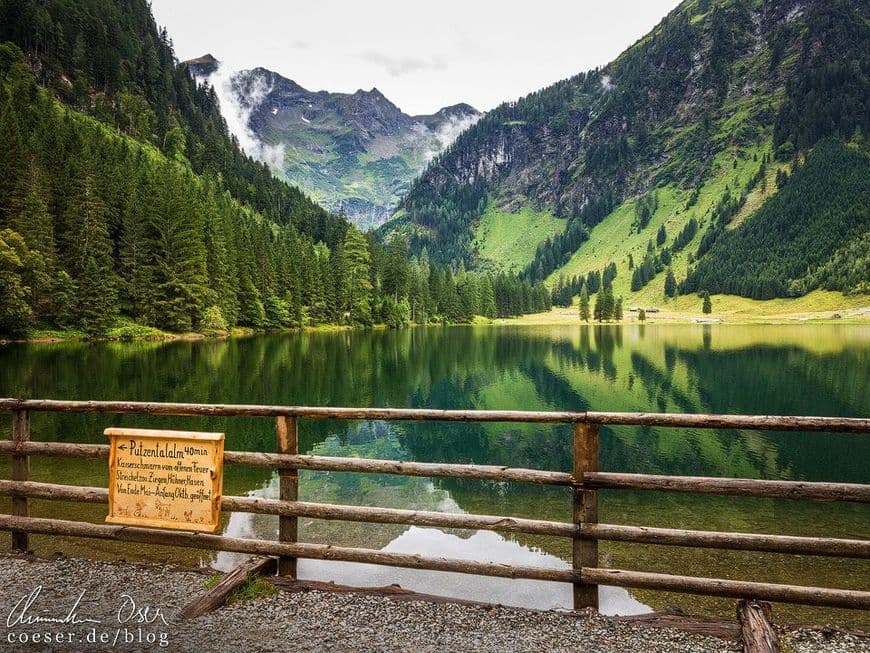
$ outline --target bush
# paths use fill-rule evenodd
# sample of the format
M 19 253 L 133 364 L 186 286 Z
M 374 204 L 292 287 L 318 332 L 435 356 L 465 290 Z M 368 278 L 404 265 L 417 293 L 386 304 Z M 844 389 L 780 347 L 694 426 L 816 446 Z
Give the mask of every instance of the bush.
M 213 305 L 205 310 L 200 326 L 200 332 L 206 335 L 225 335 L 228 331 L 228 325 L 219 306 Z

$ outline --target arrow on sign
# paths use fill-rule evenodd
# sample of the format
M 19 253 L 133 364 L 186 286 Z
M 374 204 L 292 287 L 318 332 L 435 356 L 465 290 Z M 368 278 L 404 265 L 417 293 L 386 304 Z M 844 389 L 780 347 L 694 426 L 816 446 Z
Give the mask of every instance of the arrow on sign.
M 126 450 L 127 449 L 127 445 L 121 444 L 122 445 L 118 445 L 118 448 L 122 450 Z

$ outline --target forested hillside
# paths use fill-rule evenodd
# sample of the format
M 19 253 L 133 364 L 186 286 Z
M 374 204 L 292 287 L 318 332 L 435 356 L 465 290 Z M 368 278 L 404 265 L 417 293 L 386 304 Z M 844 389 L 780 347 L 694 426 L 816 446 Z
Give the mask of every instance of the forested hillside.
M 853 206 L 855 187 L 837 183 L 828 192 L 844 195 L 828 199 L 794 188 L 790 194 L 802 197 L 801 223 L 818 238 L 846 238 L 835 250 L 814 246 L 809 269 L 797 272 L 787 260 L 796 242 L 768 251 L 781 261 L 765 266 L 765 291 L 756 283 L 722 283 L 710 272 L 725 255 L 737 267 L 752 234 L 785 234 L 776 222 L 788 200 L 768 208 L 782 186 L 801 185 L 816 173 L 798 171 L 805 161 L 817 166 L 810 152 L 826 136 L 850 144 L 859 175 L 868 176 L 865 135 L 870 127 L 870 4 L 843 0 L 686 0 L 641 40 L 606 67 L 578 75 L 491 111 L 434 161 L 413 186 L 393 220 L 381 229 L 380 237 L 405 241 L 414 252 L 426 247 L 435 262 L 463 261 L 467 266 L 497 270 L 502 264 L 490 252 L 511 251 L 504 234 L 516 240 L 537 239 L 537 250 L 509 263 L 523 266 L 525 279 L 548 282 L 556 302 L 569 304 L 591 277 L 614 265 L 611 279 L 618 295 L 647 297 L 654 286 L 660 301 L 679 292 L 731 292 L 753 297 L 787 296 L 821 287 L 852 291 L 867 287 L 866 266 L 852 265 L 849 275 L 834 272 L 866 242 L 867 231 L 845 207 Z M 535 232 L 523 233 L 528 210 L 536 211 Z M 735 231 L 713 247 L 719 234 Z
M 22 336 L 39 329 L 78 329 L 90 335 L 137 335 L 145 325 L 173 331 L 225 332 L 229 327 L 280 328 L 322 323 L 371 324 L 469 320 L 474 314 L 513 315 L 550 306 L 544 287 L 509 276 L 457 273 L 431 265 L 425 255 L 412 260 L 399 244 L 387 249 L 308 199 L 299 190 L 272 177 L 267 168 L 244 155 L 227 132 L 212 92 L 196 86 L 184 67 L 177 67 L 167 34 L 158 32 L 145 1 L 27 2 L 0 0 L 0 38 L 13 41 L 0 44 L 0 136 L 5 152 L 0 162 L 0 334 Z
M 187 163 L 197 174 L 220 178 L 220 184 L 235 198 L 278 223 L 293 222 L 300 231 L 334 246 L 343 231 L 345 223 L 309 200 L 298 189 L 274 178 L 267 166 L 246 156 L 227 132 L 214 92 L 197 87 L 184 68 L 177 66 L 168 33 L 157 28 L 146 0 L 133 0 L 120 3 L 109 0 L 85 0 L 72 3 L 59 0 L 0 0 L 0 41 L 10 41 L 21 48 L 40 85 L 49 88 L 68 106 L 89 114 L 137 140 L 154 145 L 168 157 Z
M 782 189 L 764 205 L 742 228 L 723 232 L 680 287 L 682 293 L 706 290 L 712 293 L 736 294 L 761 299 L 803 294 L 809 289 L 820 287 L 843 291 L 870 291 L 870 250 L 867 239 L 870 229 L 870 153 L 847 147 L 833 139 L 828 139 L 818 144 L 807 159 L 783 185 Z

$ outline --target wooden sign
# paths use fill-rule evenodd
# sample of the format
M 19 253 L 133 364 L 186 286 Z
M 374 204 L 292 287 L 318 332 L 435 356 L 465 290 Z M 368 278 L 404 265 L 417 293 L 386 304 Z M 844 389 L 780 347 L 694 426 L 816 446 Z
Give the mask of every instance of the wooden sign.
M 195 531 L 214 532 L 219 528 L 223 470 L 224 434 L 146 429 L 108 428 L 103 432 L 110 438 L 109 472 L 109 512 L 106 523 Z

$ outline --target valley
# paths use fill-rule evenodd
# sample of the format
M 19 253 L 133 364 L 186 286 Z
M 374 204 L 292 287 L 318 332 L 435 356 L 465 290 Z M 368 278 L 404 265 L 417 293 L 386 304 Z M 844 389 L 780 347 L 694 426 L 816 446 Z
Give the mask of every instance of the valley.
M 447 106 L 430 115 L 407 115 L 375 88 L 352 93 L 312 92 L 275 72 L 262 68 L 237 71 L 229 70 L 210 54 L 183 63 L 197 81 L 215 89 L 228 125 L 248 154 L 266 163 L 277 176 L 295 184 L 331 211 L 345 215 L 362 230 L 376 228 L 388 219 L 412 181 L 437 154 L 450 145 L 462 130 L 473 124 L 482 114 L 467 104 Z

